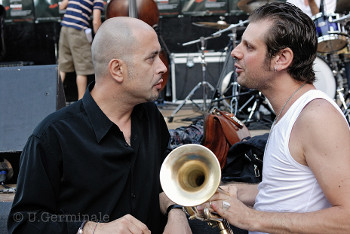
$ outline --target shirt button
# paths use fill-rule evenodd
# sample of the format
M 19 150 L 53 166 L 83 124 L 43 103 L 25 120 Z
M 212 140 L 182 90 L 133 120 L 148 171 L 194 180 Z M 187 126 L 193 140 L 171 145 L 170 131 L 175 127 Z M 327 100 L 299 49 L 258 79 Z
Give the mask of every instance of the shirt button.
M 134 198 L 136 198 L 136 194 L 135 193 L 131 193 L 131 197 Z

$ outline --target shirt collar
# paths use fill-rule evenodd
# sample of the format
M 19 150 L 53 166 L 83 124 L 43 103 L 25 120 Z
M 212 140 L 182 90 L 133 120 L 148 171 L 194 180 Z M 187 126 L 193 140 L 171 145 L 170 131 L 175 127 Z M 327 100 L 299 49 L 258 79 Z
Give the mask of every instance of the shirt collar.
M 91 95 L 91 91 L 93 88 L 96 82 L 92 82 L 88 87 L 83 97 L 82 101 L 88 117 L 94 130 L 97 142 L 100 142 L 114 124 L 103 112 L 99 107 Z

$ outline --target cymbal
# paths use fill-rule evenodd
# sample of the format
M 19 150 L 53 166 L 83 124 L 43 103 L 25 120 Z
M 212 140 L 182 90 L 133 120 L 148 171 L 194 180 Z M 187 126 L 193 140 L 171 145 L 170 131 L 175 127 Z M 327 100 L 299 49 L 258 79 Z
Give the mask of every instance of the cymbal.
M 348 12 L 350 11 L 350 1 L 348 0 L 337 0 L 336 8 L 335 12 L 337 13 L 341 13 Z
M 252 13 L 253 11 L 261 6 L 265 5 L 266 3 L 275 2 L 278 0 L 240 0 L 237 4 L 238 8 L 242 10 L 247 13 Z
M 193 22 L 192 24 L 196 26 L 209 28 L 220 29 L 224 29 L 230 26 L 230 24 L 228 24 L 224 21 L 218 21 L 216 22 Z

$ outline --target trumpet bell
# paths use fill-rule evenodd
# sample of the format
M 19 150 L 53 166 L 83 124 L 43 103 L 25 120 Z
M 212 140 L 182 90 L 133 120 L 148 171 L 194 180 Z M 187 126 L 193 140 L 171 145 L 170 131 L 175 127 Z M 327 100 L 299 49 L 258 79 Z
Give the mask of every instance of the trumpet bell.
M 175 149 L 168 155 L 161 166 L 160 175 L 160 180 L 162 188 L 166 195 L 174 202 L 183 206 L 197 206 L 209 200 L 214 194 L 216 192 L 221 180 L 221 170 L 219 162 L 214 153 L 204 146 L 197 144 L 186 144 Z

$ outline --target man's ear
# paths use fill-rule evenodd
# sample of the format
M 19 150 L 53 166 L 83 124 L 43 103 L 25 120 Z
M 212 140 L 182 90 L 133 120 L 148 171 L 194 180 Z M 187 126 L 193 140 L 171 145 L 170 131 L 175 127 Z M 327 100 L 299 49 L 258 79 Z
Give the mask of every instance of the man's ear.
M 276 71 L 286 70 L 291 64 L 293 60 L 294 56 L 294 55 L 293 51 L 289 48 L 288 47 L 283 49 L 275 56 L 274 61 L 273 69 Z
M 124 77 L 123 76 L 123 72 L 124 68 L 123 65 L 123 61 L 119 59 L 113 59 L 109 62 L 108 67 L 109 65 L 109 72 L 112 77 L 118 82 L 122 82 Z

